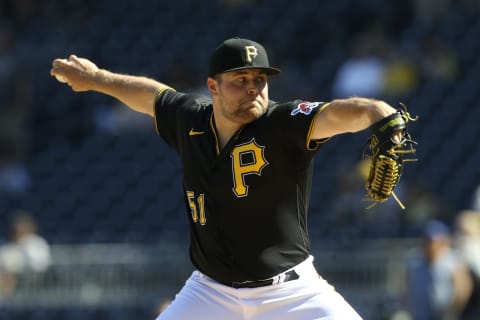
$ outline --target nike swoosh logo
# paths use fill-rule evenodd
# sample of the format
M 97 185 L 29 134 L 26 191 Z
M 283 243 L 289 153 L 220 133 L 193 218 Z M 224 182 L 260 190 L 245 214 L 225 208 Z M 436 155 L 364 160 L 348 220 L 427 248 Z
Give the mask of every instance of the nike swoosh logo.
M 190 137 L 191 136 L 204 134 L 206 132 L 202 131 L 197 131 L 192 128 L 189 132 Z

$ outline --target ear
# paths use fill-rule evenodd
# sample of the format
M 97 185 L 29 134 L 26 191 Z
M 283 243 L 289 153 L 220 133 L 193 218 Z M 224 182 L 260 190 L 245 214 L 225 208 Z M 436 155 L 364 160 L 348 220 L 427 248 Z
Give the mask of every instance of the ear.
M 207 87 L 211 95 L 213 96 L 218 94 L 218 81 L 211 77 L 210 76 L 207 80 Z

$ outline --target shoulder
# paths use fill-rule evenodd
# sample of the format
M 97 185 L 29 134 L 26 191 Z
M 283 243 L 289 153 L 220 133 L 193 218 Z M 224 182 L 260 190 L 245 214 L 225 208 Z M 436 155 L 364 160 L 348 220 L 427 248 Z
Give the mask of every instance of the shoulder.
M 212 100 L 204 95 L 179 92 L 172 90 L 166 90 L 158 95 L 154 110 L 154 116 L 156 131 L 165 139 L 173 144 L 176 139 L 176 135 L 177 131 L 185 127 L 198 126 L 199 123 L 208 123 L 212 112 Z
M 164 117 L 169 114 L 173 116 L 180 114 L 197 113 L 201 113 L 206 111 L 211 110 L 212 102 L 211 98 L 205 96 L 200 94 L 194 94 L 179 92 L 172 90 L 165 90 L 160 93 L 156 100 L 155 107 L 155 117 L 158 117 L 161 113 Z
M 212 104 L 211 98 L 201 94 L 189 93 L 179 92 L 172 90 L 167 89 L 159 93 L 156 100 L 156 105 L 170 105 L 174 104 L 178 106 L 200 107 L 207 106 Z

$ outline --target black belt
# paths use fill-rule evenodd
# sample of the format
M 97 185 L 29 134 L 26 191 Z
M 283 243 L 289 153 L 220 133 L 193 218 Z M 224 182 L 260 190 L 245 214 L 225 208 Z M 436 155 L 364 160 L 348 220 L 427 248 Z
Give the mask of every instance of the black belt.
M 229 284 L 228 285 L 234 288 L 254 288 L 267 286 L 271 285 L 275 283 L 281 283 L 299 279 L 300 276 L 294 271 L 296 270 L 291 270 L 289 271 L 282 274 L 282 275 L 267 279 L 262 280 L 258 280 L 239 282 L 233 282 Z

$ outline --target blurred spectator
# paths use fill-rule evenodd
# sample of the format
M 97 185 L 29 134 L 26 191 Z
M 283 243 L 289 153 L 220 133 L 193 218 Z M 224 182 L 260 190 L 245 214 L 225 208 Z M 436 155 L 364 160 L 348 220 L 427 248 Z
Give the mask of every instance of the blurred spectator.
M 453 250 L 451 244 L 451 232 L 447 225 L 437 220 L 430 220 L 424 229 L 423 246 L 412 251 L 407 255 L 406 276 L 406 290 L 405 295 L 408 311 L 414 320 L 456 320 L 464 308 L 471 292 L 472 284 L 465 264 L 458 253 Z
M 4 297 L 10 295 L 16 287 L 17 279 L 17 275 L 23 272 L 43 272 L 49 268 L 51 261 L 50 247 L 46 240 L 38 234 L 37 224 L 35 218 L 29 213 L 21 210 L 14 213 L 11 224 L 11 228 L 10 241 L 0 247 L 0 297 Z
M 471 210 L 464 210 L 459 213 L 456 219 L 455 245 L 466 262 L 469 269 L 473 284 L 472 293 L 462 314 L 462 320 L 476 320 L 480 319 L 480 212 Z
M 417 88 L 419 81 L 419 76 L 417 67 L 412 59 L 404 52 L 400 50 L 392 50 L 386 61 L 385 74 L 384 94 L 386 97 L 395 101 L 401 99 L 413 92 L 413 90 Z
M 384 92 L 385 55 L 389 48 L 388 42 L 383 31 L 382 27 L 374 24 L 363 34 L 353 39 L 351 45 L 351 54 L 338 69 L 334 79 L 333 90 L 333 94 L 335 98 L 342 98 L 354 96 L 364 96 L 377 98 Z

